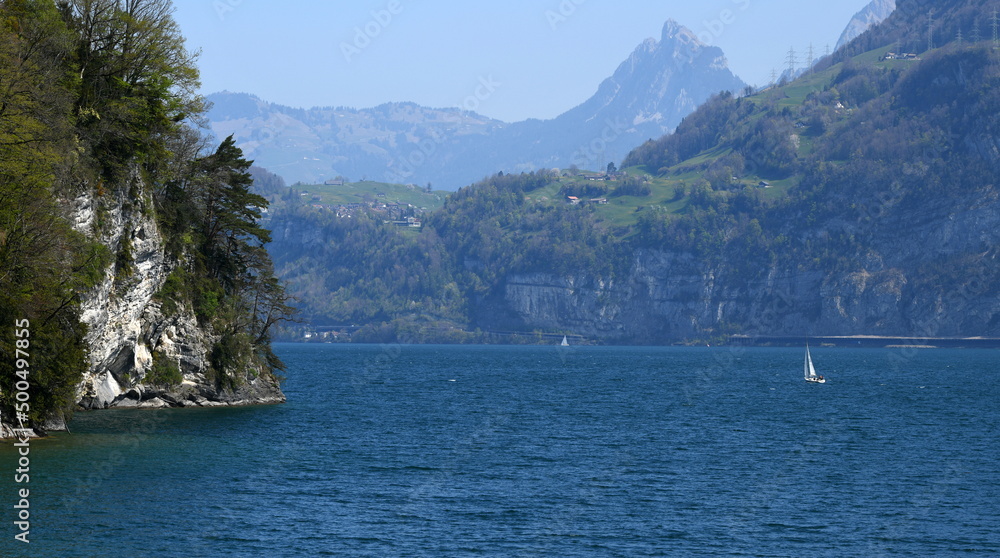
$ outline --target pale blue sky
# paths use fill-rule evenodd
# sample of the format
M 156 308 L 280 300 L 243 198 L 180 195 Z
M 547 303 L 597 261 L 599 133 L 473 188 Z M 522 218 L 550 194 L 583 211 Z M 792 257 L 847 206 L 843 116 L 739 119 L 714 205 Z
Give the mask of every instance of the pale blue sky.
M 665 20 L 673 18 L 710 43 L 723 48 L 735 73 L 751 84 L 766 84 L 773 69 L 783 69 L 789 47 L 794 47 L 803 61 L 810 42 L 819 54 L 836 43 L 847 22 L 870 0 L 809 1 L 805 0 L 630 0 L 626 3 L 606 0 L 510 0 L 480 3 L 445 0 L 287 0 L 283 2 L 256 0 L 174 0 L 176 17 L 192 49 L 201 49 L 203 93 L 225 90 L 254 93 L 266 100 L 297 107 L 328 106 L 372 107 L 388 101 L 411 101 L 431 107 L 463 106 L 504 121 L 554 117 L 589 98 L 605 78 L 647 37 L 659 38 Z

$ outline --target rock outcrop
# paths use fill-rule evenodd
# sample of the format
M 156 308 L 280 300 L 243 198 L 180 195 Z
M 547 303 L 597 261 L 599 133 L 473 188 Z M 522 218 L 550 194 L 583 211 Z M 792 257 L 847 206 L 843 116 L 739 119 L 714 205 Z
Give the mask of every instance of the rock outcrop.
M 1000 336 L 1000 301 L 996 296 L 999 281 L 1000 203 L 984 191 L 971 191 L 966 198 L 915 212 L 888 211 L 875 228 L 865 233 L 869 238 L 863 253 L 843 254 L 850 267 L 834 271 L 814 263 L 781 258 L 752 274 L 732 269 L 725 254 L 711 258 L 651 249 L 635 250 L 627 273 L 612 280 L 584 275 L 562 276 L 542 272 L 511 274 L 506 280 L 501 293 L 475 314 L 477 327 L 485 329 L 535 329 L 567 331 L 604 343 L 664 343 L 734 334 L 777 336 L 863 334 L 906 337 Z M 822 236 L 838 224 L 829 222 L 807 233 Z M 941 289 L 942 277 L 955 288 Z M 732 259 L 744 259 L 743 254 L 732 254 Z
M 200 324 L 192 311 L 182 307 L 172 315 L 165 315 L 156 295 L 178 262 L 167 255 L 151 202 L 138 177 L 133 177 L 133 185 L 101 198 L 85 193 L 72 203 L 71 221 L 79 232 L 94 236 L 120 258 L 106 270 L 104 280 L 82 298 L 81 319 L 88 327 L 89 368 L 77 390 L 78 405 L 82 408 L 141 407 L 146 408 L 231 405 L 271 404 L 285 401 L 278 382 L 269 372 L 249 370 L 237 387 L 224 389 L 215 382 L 209 367 L 211 350 L 219 338 L 207 324 Z M 184 380 L 178 385 L 156 385 L 148 376 L 154 365 L 154 355 L 176 366 Z

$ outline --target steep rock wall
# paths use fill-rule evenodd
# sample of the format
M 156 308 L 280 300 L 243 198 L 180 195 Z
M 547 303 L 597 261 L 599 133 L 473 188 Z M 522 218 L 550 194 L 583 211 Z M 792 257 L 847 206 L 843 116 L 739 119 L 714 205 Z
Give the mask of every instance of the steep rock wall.
M 706 259 L 689 254 L 647 249 L 634 251 L 628 272 L 613 281 L 583 275 L 563 276 L 539 272 L 508 275 L 499 294 L 475 315 L 476 325 L 485 329 L 517 328 L 568 331 L 603 342 L 660 343 L 734 334 L 790 336 L 795 335 L 1000 336 L 1000 249 L 1000 201 L 992 189 L 972 189 L 964 200 L 948 200 L 935 207 L 911 208 L 893 207 L 890 199 L 874 225 L 863 232 L 862 250 L 842 256 L 846 264 L 832 268 L 827 264 L 781 258 L 750 275 L 733 269 L 726 261 L 746 258 L 737 253 Z M 851 225 L 830 221 L 806 233 L 818 239 Z
M 206 324 L 199 324 L 190 308 L 183 308 L 171 316 L 165 316 L 155 296 L 178 263 L 166 255 L 163 238 L 155 219 L 151 201 L 138 178 L 133 177 L 133 186 L 99 198 L 88 192 L 74 200 L 71 219 L 78 231 L 95 237 L 115 254 L 125 254 L 125 265 L 108 267 L 102 282 L 82 298 L 81 319 L 88 327 L 89 367 L 77 391 L 80 408 L 89 409 L 120 407 L 166 407 L 268 404 L 285 402 L 278 381 L 269 374 L 250 370 L 237 389 L 220 389 L 208 374 L 211 350 L 218 338 Z M 183 383 L 173 386 L 152 386 L 147 376 L 154 364 L 154 352 L 178 367 L 183 376 Z

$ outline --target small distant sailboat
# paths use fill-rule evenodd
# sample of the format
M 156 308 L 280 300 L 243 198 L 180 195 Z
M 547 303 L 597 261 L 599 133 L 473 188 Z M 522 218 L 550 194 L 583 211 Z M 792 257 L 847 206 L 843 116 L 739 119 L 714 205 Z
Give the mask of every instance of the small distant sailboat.
M 569 346 L 568 340 L 566 336 L 564 336 L 560 345 L 564 347 Z
M 808 344 L 807 344 L 804 363 L 804 378 L 806 382 L 821 383 L 825 383 L 826 380 L 823 376 L 817 375 L 811 358 Z

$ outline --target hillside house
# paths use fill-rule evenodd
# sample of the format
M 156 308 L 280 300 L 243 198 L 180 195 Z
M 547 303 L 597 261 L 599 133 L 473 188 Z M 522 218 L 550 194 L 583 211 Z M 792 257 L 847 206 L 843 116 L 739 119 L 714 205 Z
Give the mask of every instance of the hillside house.
M 408 217 L 403 220 L 393 221 L 394 225 L 401 227 L 418 228 L 422 228 L 422 223 L 420 219 L 413 217 Z
M 879 60 L 904 60 L 917 61 L 922 60 L 914 53 L 897 53 L 889 52 L 883 57 Z

